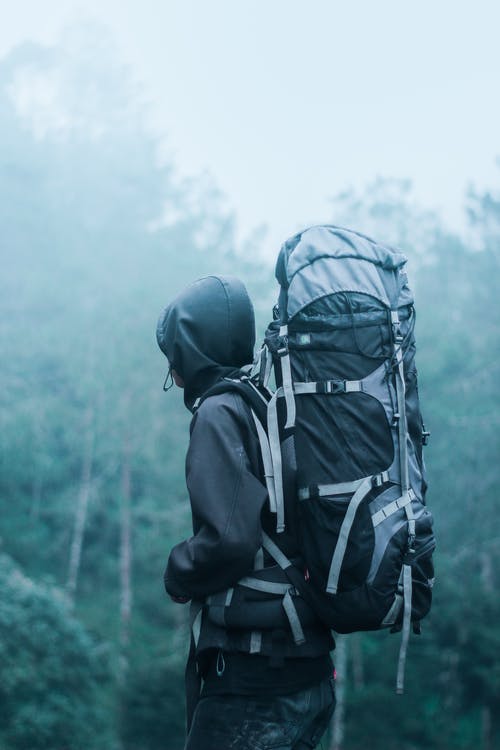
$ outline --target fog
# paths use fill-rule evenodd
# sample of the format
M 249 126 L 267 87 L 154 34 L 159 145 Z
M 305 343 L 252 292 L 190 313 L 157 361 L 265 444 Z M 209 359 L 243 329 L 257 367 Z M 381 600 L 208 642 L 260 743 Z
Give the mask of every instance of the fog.
M 160 311 L 185 284 L 206 273 L 231 273 L 245 280 L 257 312 L 257 338 L 260 343 L 278 291 L 272 270 L 280 242 L 309 222 L 336 223 L 361 230 L 407 254 L 410 284 L 415 291 L 417 355 L 422 412 L 432 437 L 425 453 L 437 541 L 435 602 L 420 636 L 411 636 L 404 697 L 393 694 L 399 638 L 386 632 L 348 636 L 334 653 L 343 703 L 323 744 L 331 750 L 449 750 L 492 750 L 500 743 L 499 598 L 500 527 L 498 521 L 499 385 L 498 287 L 500 216 L 497 5 L 483 2 L 465 10 L 447 2 L 406 9 L 399 3 L 356 4 L 277 2 L 87 3 L 85 13 L 68 3 L 18 3 L 5 14 L 0 31 L 0 347 L 2 354 L 0 411 L 0 747 L 10 750 L 158 750 L 183 746 L 183 672 L 188 634 L 188 613 L 165 597 L 161 578 L 169 548 L 192 532 L 183 466 L 190 419 L 179 391 L 163 392 L 167 363 L 155 344 L 155 326 Z

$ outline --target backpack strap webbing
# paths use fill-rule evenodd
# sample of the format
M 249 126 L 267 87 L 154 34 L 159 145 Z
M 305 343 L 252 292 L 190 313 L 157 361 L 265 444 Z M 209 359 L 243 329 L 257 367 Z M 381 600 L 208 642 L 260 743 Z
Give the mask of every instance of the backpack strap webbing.
M 289 559 L 264 531 L 262 533 L 262 546 L 275 561 L 283 571 L 293 586 L 293 587 L 285 583 L 283 591 L 284 595 L 282 603 L 287 616 L 295 643 L 299 645 L 306 641 L 297 611 L 291 595 L 294 588 L 296 593 L 303 594 L 296 582 L 300 579 L 305 586 L 305 580 L 302 579 L 300 572 Z
M 279 331 L 279 337 L 280 345 L 277 350 L 277 354 L 280 359 L 282 378 L 282 386 L 286 404 L 286 418 L 285 429 L 291 428 L 295 425 L 296 413 L 296 408 L 293 389 L 293 383 L 291 369 L 290 357 L 288 345 L 288 324 L 281 324 Z
M 269 498 L 269 504 L 271 512 L 277 513 L 277 505 L 275 488 L 273 464 L 270 446 L 265 430 L 261 422 L 253 408 L 250 410 L 255 424 L 260 445 L 264 471 L 264 475 Z
M 407 443 L 408 435 L 408 428 L 406 414 L 406 393 L 403 351 L 404 338 L 401 333 L 399 315 L 397 310 L 391 310 L 391 317 L 394 351 L 396 392 L 398 411 L 398 434 L 400 478 L 402 494 L 408 494 L 409 488 L 408 449 Z M 396 687 L 396 692 L 401 695 L 404 691 L 404 677 L 406 658 L 411 626 L 413 588 L 412 583 L 412 568 L 411 561 L 414 554 L 415 526 L 415 519 L 411 502 L 404 506 L 407 519 L 408 531 L 408 546 L 406 558 L 402 568 L 403 586 L 403 613 L 402 636 L 399 654 Z
M 353 525 L 358 508 L 366 496 L 372 490 L 372 475 L 364 479 L 359 485 L 349 502 L 339 533 L 337 541 L 331 561 L 326 590 L 331 594 L 336 594 L 337 592 L 340 574 L 342 564 L 345 554 L 351 529 Z
M 281 533 L 285 530 L 284 507 L 284 496 L 283 483 L 282 462 L 280 438 L 277 409 L 277 399 L 283 395 L 283 389 L 279 388 L 273 395 L 268 405 L 267 416 L 268 438 L 272 461 L 274 484 L 274 492 L 276 500 L 277 524 L 276 529 L 277 533 Z
M 412 601 L 412 569 L 410 565 L 404 564 L 402 569 L 403 575 L 403 620 L 402 635 L 399 654 L 396 687 L 397 694 L 403 694 L 404 690 L 404 677 L 408 644 L 409 642 L 411 621 Z
M 192 600 L 190 607 L 190 630 L 191 628 L 189 655 L 186 663 L 185 674 L 186 715 L 186 727 L 187 733 L 189 733 L 195 709 L 200 697 L 201 689 L 201 676 L 198 667 L 196 656 L 196 651 L 201 629 L 201 623 L 203 615 L 203 602 Z
M 270 396 L 266 389 L 260 388 L 253 384 L 247 376 L 240 378 L 223 378 L 208 390 L 197 400 L 196 409 L 209 397 L 230 392 L 234 392 L 239 393 L 248 406 L 255 412 L 261 423 L 264 427 L 267 423 L 267 406 Z
M 270 511 L 276 514 L 277 533 L 285 530 L 285 519 L 282 468 L 277 417 L 274 422 L 268 419 L 268 403 L 272 413 L 272 405 L 275 401 L 275 396 L 271 398 L 267 389 L 257 387 L 247 376 L 240 379 L 225 378 L 218 382 L 204 394 L 199 401 L 196 408 L 200 406 L 202 402 L 211 396 L 231 392 L 236 392 L 240 395 L 250 408 L 255 425 L 260 446 L 266 486 L 268 492 Z M 266 430 L 269 421 L 269 439 Z
M 399 462 L 401 477 L 400 477 L 402 492 L 406 492 L 409 486 L 408 465 L 407 442 L 406 396 L 405 389 L 404 363 L 403 356 L 403 337 L 400 330 L 400 324 L 399 315 L 397 310 L 391 310 L 391 317 L 393 336 L 393 343 L 394 351 L 393 355 L 396 367 L 395 372 L 395 378 L 398 413 Z
M 198 403 L 197 408 L 207 397 L 232 391 L 239 393 L 250 408 L 256 428 L 261 450 L 265 479 L 269 497 L 270 509 L 277 514 L 277 531 L 284 531 L 284 501 L 282 487 L 281 460 L 277 467 L 272 455 L 272 448 L 265 429 L 268 419 L 268 410 L 269 396 L 266 390 L 263 391 L 247 378 L 239 379 L 225 378 L 205 393 Z M 307 585 L 301 573 L 263 530 L 262 532 L 262 546 L 281 568 L 292 585 L 269 582 L 249 576 L 242 578 L 238 583 L 249 588 L 283 596 L 282 604 L 290 626 L 295 643 L 299 645 L 306 641 L 299 616 L 293 602 L 292 592 L 293 588 L 313 607 Z M 259 653 L 261 646 L 261 634 L 257 631 L 252 631 L 250 648 L 252 653 Z M 281 488 L 280 499 L 276 498 L 278 494 L 275 484 L 277 478 Z M 278 434 L 277 447 L 281 458 Z M 280 470 L 278 479 L 277 468 Z

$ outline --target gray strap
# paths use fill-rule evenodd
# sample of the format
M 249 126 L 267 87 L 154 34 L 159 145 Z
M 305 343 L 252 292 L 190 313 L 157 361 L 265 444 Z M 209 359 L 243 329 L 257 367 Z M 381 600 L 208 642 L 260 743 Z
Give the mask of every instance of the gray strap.
M 409 546 L 410 551 L 414 550 L 413 549 L 413 543 L 415 538 L 416 528 L 416 522 L 414 514 L 412 502 L 410 502 L 405 506 L 405 510 L 408 524 Z M 408 493 L 413 501 L 415 496 L 411 488 Z
M 394 624 L 398 617 L 404 601 L 403 595 L 396 593 L 394 601 L 384 619 L 381 624 L 382 627 L 386 626 L 390 626 Z
M 262 531 L 262 543 L 264 548 L 275 561 L 282 570 L 286 570 L 287 568 L 292 566 L 292 563 L 286 556 L 264 531 Z
M 415 496 L 412 490 L 407 490 L 409 491 L 376 512 L 372 516 L 372 520 L 373 528 L 377 526 L 394 513 L 410 504 Z
M 341 526 L 336 546 L 332 558 L 328 579 L 326 591 L 336 595 L 337 591 L 340 572 L 350 533 L 358 507 L 364 498 L 372 488 L 372 478 L 371 476 L 364 479 L 358 487 L 350 501 Z
M 251 380 L 247 379 L 244 381 L 251 387 L 254 392 L 267 407 L 268 400 L 261 392 Z
M 250 371 L 249 376 L 251 380 L 259 376 L 261 371 L 264 353 L 264 349 L 265 345 L 263 345 L 259 351 L 257 357 L 255 358 Z
M 407 649 L 409 640 L 411 623 L 412 599 L 412 571 L 410 565 L 403 565 L 403 585 L 404 607 L 402 636 L 399 654 L 396 689 L 397 694 L 403 694 L 404 690 L 404 677 Z
M 399 329 L 399 316 L 397 310 L 391 310 L 391 319 L 393 327 L 394 347 L 394 353 L 398 367 L 395 376 L 398 413 L 399 414 L 398 425 L 399 460 L 402 492 L 405 493 L 409 486 L 407 446 L 407 430 L 404 369 L 403 353 L 401 346 L 396 340 L 396 333 Z
M 324 394 L 328 395 L 341 393 L 358 392 L 363 390 L 362 380 L 345 381 L 339 380 L 328 380 L 326 381 L 302 382 L 293 382 L 293 391 L 295 395 Z M 336 388 L 336 384 L 342 384 L 342 390 Z
M 257 551 L 254 560 L 254 570 L 260 570 L 264 568 L 264 551 L 262 547 L 260 547 Z
M 304 643 L 306 639 L 305 638 L 297 611 L 294 604 L 289 590 L 287 590 L 282 602 L 291 629 L 295 644 L 300 645 Z
M 265 367 L 263 385 L 267 389 L 270 378 L 273 364 L 272 357 L 266 344 L 265 347 Z
M 316 382 L 295 382 L 293 385 L 295 395 L 299 395 L 316 394 Z
M 286 420 L 285 429 L 293 427 L 295 423 L 296 414 L 296 410 L 292 378 L 289 352 L 287 346 L 286 353 L 280 358 L 281 366 L 283 393 L 285 398 L 287 419 Z M 288 336 L 288 325 L 281 325 L 279 332 L 279 336 L 285 338 Z
M 284 500 L 283 487 L 282 466 L 281 449 L 278 422 L 277 413 L 277 399 L 283 392 L 280 387 L 273 395 L 268 405 L 268 414 L 267 412 L 269 446 L 271 454 L 274 483 L 277 520 L 276 533 L 281 533 L 285 530 L 284 513 Z
M 253 654 L 261 652 L 262 640 L 262 631 L 252 631 L 250 638 L 250 653 Z
M 409 485 L 407 451 L 407 436 L 406 417 L 405 392 L 403 362 L 401 358 L 398 364 L 398 370 L 396 374 L 396 388 L 399 414 L 398 427 L 399 457 L 401 476 L 401 486 L 403 491 L 407 490 Z
M 247 588 L 266 593 L 283 595 L 290 589 L 290 583 L 279 583 L 255 578 L 250 576 L 246 576 L 239 580 L 238 584 Z
M 360 485 L 364 482 L 366 478 L 362 478 L 351 482 L 347 482 L 323 485 L 319 485 L 315 488 L 314 495 L 324 496 L 348 494 L 356 491 Z M 302 500 L 309 499 L 312 493 L 309 487 L 299 489 L 298 494 L 299 499 Z
M 273 464 L 269 442 L 265 431 L 260 421 L 252 409 L 252 414 L 256 428 L 260 445 L 263 463 L 266 486 L 269 498 L 269 504 L 271 512 L 277 513 L 275 488 L 274 481 Z
M 363 386 L 362 381 L 345 381 L 344 385 L 345 387 L 345 393 L 362 391 L 363 390 Z
M 195 646 L 197 647 L 201 630 L 203 610 L 203 602 L 192 600 L 190 608 L 190 613 L 191 629 L 194 642 Z
M 213 606 L 225 607 L 230 606 L 234 592 L 234 588 L 229 588 L 229 589 L 222 591 L 216 593 L 211 595 L 206 598 L 206 604 Z
M 353 493 L 368 479 L 375 485 L 380 485 L 389 481 L 389 472 L 385 471 L 380 474 L 368 477 L 364 477 L 360 479 L 349 482 L 336 483 L 332 484 L 317 485 L 312 492 L 311 487 L 302 488 L 298 490 L 298 494 L 299 500 L 306 500 L 313 496 L 321 496 L 319 497 L 340 495 Z

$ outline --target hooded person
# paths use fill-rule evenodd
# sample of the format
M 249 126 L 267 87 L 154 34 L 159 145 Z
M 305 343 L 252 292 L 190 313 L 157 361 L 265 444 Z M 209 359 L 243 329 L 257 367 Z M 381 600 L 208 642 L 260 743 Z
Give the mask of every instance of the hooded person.
M 255 339 L 254 309 L 243 283 L 232 276 L 211 276 L 199 279 L 184 290 L 168 306 L 158 321 L 157 340 L 176 383 L 184 389 L 184 403 L 193 414 L 186 464 L 186 482 L 191 505 L 193 536 L 172 547 L 164 576 L 165 589 L 176 603 L 191 601 L 191 649 L 186 672 L 188 727 L 186 750 L 214 750 L 229 746 L 237 750 L 258 747 L 315 748 L 329 721 L 335 704 L 330 653 L 333 643 L 330 633 L 297 595 L 296 604 L 304 630 L 304 640 L 298 645 L 288 624 L 281 597 L 249 590 L 238 582 L 256 569 L 271 570 L 277 582 L 281 572 L 261 546 L 263 530 L 273 539 L 275 523 L 270 512 L 257 430 L 249 405 L 238 391 L 221 385 L 238 379 L 252 362 Z M 298 555 L 293 517 L 288 516 L 287 533 L 280 535 L 279 546 L 291 558 Z

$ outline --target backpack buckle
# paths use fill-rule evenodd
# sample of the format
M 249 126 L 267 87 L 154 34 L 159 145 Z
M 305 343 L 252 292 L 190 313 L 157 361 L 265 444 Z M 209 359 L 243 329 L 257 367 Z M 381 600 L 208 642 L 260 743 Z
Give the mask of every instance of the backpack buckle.
M 284 357 L 289 353 L 288 344 L 288 336 L 280 336 L 278 339 L 278 347 L 276 352 L 279 357 Z
M 337 380 L 327 380 L 325 381 L 318 381 L 316 384 L 316 393 L 321 394 L 337 394 L 345 392 L 345 381 Z
M 391 310 L 391 319 L 393 339 L 396 344 L 402 343 L 403 339 L 401 332 L 399 315 L 397 310 Z
M 373 476 L 372 479 L 372 487 L 376 488 L 380 487 L 385 483 L 388 481 L 388 476 L 387 472 L 383 472 L 381 473 Z
M 320 497 L 320 495 L 319 488 L 317 484 L 310 485 L 307 489 L 308 493 L 306 499 L 315 499 Z

